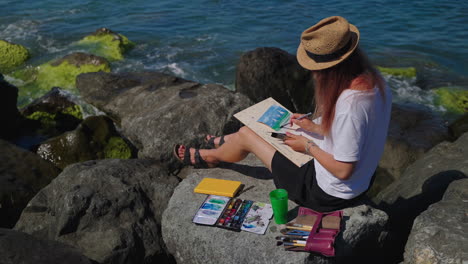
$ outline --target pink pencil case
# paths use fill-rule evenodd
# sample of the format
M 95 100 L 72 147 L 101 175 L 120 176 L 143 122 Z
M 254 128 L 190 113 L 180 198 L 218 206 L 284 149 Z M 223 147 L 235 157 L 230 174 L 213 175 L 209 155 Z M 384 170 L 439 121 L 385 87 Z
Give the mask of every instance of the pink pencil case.
M 326 213 L 321 213 L 301 206 L 299 209 L 298 215 L 295 219 L 288 223 L 289 224 L 312 226 L 312 229 L 307 239 L 305 247 L 294 246 L 286 247 L 286 250 L 295 251 L 303 251 L 316 252 L 326 256 L 335 256 L 334 242 L 336 237 L 340 231 L 341 221 L 343 215 L 343 211 L 337 211 Z

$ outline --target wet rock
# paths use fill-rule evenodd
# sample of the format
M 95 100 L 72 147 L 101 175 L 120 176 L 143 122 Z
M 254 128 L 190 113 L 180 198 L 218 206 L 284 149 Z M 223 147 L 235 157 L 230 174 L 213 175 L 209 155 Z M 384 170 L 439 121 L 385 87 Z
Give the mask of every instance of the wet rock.
M 34 153 L 27 151 L 5 141 L 0 139 L 0 227 L 12 227 L 18 219 L 22 210 L 33 197 L 40 190 L 48 184 L 59 174 L 59 170 L 52 164 L 42 159 Z
M 48 140 L 39 145 L 37 149 L 37 154 L 46 160 L 50 161 L 58 167 L 62 169 L 71 164 L 89 160 L 98 159 L 113 158 L 128 159 L 135 156 L 135 152 L 130 143 L 125 141 L 117 132 L 112 120 L 105 116 L 93 116 L 87 118 L 74 130 Z
M 142 73 L 124 73 L 120 74 L 92 73 L 80 75 L 77 79 L 77 87 L 85 100 L 94 105 L 114 119 L 121 129 L 121 133 L 131 141 L 139 151 L 138 156 L 162 161 L 174 167 L 179 165 L 172 153 L 172 149 L 175 144 L 182 143 L 194 146 L 200 145 L 206 134 L 224 134 L 234 132 L 240 127 L 240 123 L 231 116 L 250 105 L 251 101 L 243 95 L 232 92 L 220 85 L 210 84 L 204 85 L 161 73 L 153 72 L 144 72 Z
M 407 168 L 400 178 L 387 187 L 374 198 L 374 201 L 389 214 L 390 219 L 389 224 L 391 239 L 389 239 L 389 251 L 403 253 L 403 248 L 407 239 L 415 218 L 432 204 L 440 201 L 450 183 L 457 180 L 466 178 L 468 174 L 468 161 L 466 158 L 468 155 L 468 133 L 464 133 L 456 142 L 442 142 L 434 147 Z
M 79 74 L 91 72 L 100 72 L 98 71 L 110 72 L 110 67 L 109 62 L 104 58 L 90 54 L 79 52 L 75 52 L 64 57 L 41 65 L 33 68 L 28 68 L 12 73 L 13 77 L 23 81 L 20 91 L 20 99 L 17 104 L 22 107 L 24 106 L 32 100 L 41 96 L 47 92 L 53 87 L 58 87 L 76 93 L 75 84 L 76 78 Z
M 11 43 L 4 40 L 0 40 L 0 73 L 7 73 L 12 70 L 21 65 L 28 59 L 30 55 L 28 50 L 24 46 L 17 44 Z
M 100 28 L 90 35 L 85 37 L 77 43 L 80 47 L 84 47 L 91 53 L 96 55 L 101 56 L 111 61 L 124 59 L 123 54 L 135 46 L 136 45 L 123 35 L 112 31 L 106 28 Z
M 301 67 L 297 61 L 296 56 L 277 48 L 268 48 L 264 47 L 247 52 L 241 56 L 240 60 L 237 66 L 235 90 L 248 96 L 253 102 L 259 102 L 269 97 L 272 97 L 285 107 L 294 112 L 307 113 L 314 109 L 313 102 L 314 89 L 312 76 L 311 72 Z
M 364 204 L 345 209 L 341 233 L 335 240 L 336 258 L 326 258 L 307 253 L 286 251 L 276 245 L 275 237 L 281 234 L 279 230 L 283 228 L 271 220 L 265 235 L 260 235 L 247 232 L 236 232 L 225 229 L 209 226 L 195 225 L 192 221 L 193 216 L 206 197 L 206 195 L 194 193 L 192 189 L 205 177 L 241 181 L 245 186 L 238 198 L 269 203 L 269 192 L 275 188 L 270 172 L 251 154 L 246 160 L 237 164 L 224 164 L 221 168 L 211 169 L 188 169 L 183 172 L 187 177 L 177 186 L 163 215 L 162 226 L 163 237 L 169 251 L 175 258 L 178 263 L 334 263 L 338 259 L 348 260 L 352 256 L 368 259 L 380 254 L 379 248 L 385 235 L 384 227 L 387 221 L 387 216 L 384 212 Z M 297 216 L 297 205 L 289 200 L 289 206 L 288 220 L 291 220 Z
M 468 179 L 453 181 L 449 186 L 440 202 L 430 205 L 428 209 L 416 217 L 409 237 L 405 247 L 404 263 L 413 263 L 417 264 L 428 263 L 461 263 L 468 259 L 468 223 L 466 220 L 468 209 Z
M 10 140 L 14 139 L 17 135 L 22 119 L 20 115 L 16 106 L 18 92 L 18 88 L 10 84 L 4 80 L 3 75 L 0 74 L 0 89 L 1 93 L 0 100 L 0 122 L 2 129 L 0 129 L 0 139 L 5 139 Z
M 164 263 L 170 259 L 166 254 L 160 231 L 161 216 L 178 181 L 175 176 L 169 176 L 167 171 L 159 164 L 149 160 L 129 160 L 107 159 L 109 160 L 90 161 L 69 166 L 50 184 L 39 192 L 30 202 L 23 212 L 15 228 L 41 239 L 51 239 L 74 247 L 87 257 L 101 263 Z
M 60 264 L 64 263 L 75 264 L 90 264 L 94 262 L 85 257 L 74 248 L 54 241 L 39 239 L 25 233 L 8 229 L 0 228 L 0 263 L 5 264 Z

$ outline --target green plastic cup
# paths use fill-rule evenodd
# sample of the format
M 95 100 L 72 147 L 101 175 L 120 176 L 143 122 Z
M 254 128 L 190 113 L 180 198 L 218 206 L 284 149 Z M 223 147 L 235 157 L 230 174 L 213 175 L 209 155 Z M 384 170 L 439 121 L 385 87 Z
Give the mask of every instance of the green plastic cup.
M 287 223 L 288 201 L 288 192 L 284 189 L 278 189 L 271 191 L 270 194 L 269 194 L 274 216 L 275 223 L 278 224 L 283 224 Z

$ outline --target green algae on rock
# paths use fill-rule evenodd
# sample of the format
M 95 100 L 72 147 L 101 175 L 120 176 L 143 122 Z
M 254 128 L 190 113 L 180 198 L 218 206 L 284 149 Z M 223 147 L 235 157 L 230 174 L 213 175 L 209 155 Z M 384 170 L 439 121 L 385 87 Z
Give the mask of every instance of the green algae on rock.
M 135 44 L 122 34 L 116 33 L 106 28 L 101 28 L 92 34 L 84 38 L 78 42 L 78 45 L 87 48 L 89 52 L 106 58 L 111 61 L 121 60 L 124 58 L 123 54 L 129 50 L 134 47 Z
M 111 137 L 108 141 L 104 149 L 104 156 L 105 158 L 116 159 L 116 158 L 121 159 L 130 159 L 132 156 L 132 151 L 130 147 L 128 145 L 122 138 L 118 137 Z
M 468 90 L 459 88 L 446 87 L 442 87 L 434 90 L 435 94 L 437 95 L 435 99 L 435 103 L 442 106 L 447 109 L 447 111 L 451 112 L 455 114 L 462 114 L 468 112 Z
M 53 87 L 59 87 L 77 94 L 75 87 L 76 78 L 79 74 L 91 72 L 100 72 L 98 71 L 110 72 L 110 63 L 104 58 L 94 55 L 80 52 L 76 52 L 54 61 L 46 63 L 34 68 L 28 68 L 12 73 L 13 77 L 21 80 L 25 83 L 20 87 L 18 104 L 20 107 L 25 105 L 32 100 L 41 96 L 51 89 Z
M 53 137 L 74 129 L 80 124 L 83 119 L 83 111 L 81 106 L 72 101 L 67 93 L 59 88 L 55 87 L 40 98 L 37 99 L 25 107 L 21 109 L 21 113 L 26 119 L 30 121 L 28 125 L 29 129 L 35 134 L 39 134 L 43 137 L 48 138 Z
M 0 39 L 0 72 L 6 73 L 12 70 L 16 67 L 21 65 L 28 59 L 30 55 L 28 50 L 23 46 L 18 44 L 14 44 Z
M 131 146 L 119 136 L 111 119 L 105 116 L 92 116 L 87 118 L 74 130 L 48 140 L 42 143 L 37 150 L 38 155 L 54 164 L 58 167 L 62 169 L 71 164 L 84 161 L 96 159 L 116 158 L 121 159 L 128 159 L 134 157 L 134 152 Z
M 412 67 L 393 68 L 383 67 L 377 66 L 377 69 L 381 72 L 385 74 L 394 75 L 392 76 L 411 78 L 415 78 L 417 73 L 416 70 L 416 68 Z

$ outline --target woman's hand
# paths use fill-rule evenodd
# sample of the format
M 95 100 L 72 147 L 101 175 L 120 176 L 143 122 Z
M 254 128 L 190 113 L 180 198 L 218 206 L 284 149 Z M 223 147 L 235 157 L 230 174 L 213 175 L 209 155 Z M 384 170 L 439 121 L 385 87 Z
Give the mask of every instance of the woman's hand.
M 308 139 L 302 136 L 293 134 L 288 132 L 286 132 L 286 133 L 288 137 L 284 141 L 285 144 L 291 147 L 295 151 L 304 153 L 305 151 L 305 149 Z
M 295 113 L 291 116 L 290 123 L 292 124 L 290 125 L 295 124 L 304 129 L 308 131 L 322 135 L 320 125 L 315 124 L 315 123 L 308 118 L 303 118 L 299 120 L 297 119 L 302 116 L 303 116 L 303 114 Z

